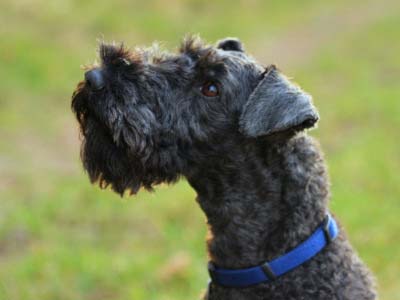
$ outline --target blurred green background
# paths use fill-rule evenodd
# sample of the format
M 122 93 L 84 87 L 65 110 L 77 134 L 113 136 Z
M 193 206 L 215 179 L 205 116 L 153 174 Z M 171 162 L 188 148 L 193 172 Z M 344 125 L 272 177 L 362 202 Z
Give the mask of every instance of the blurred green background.
M 97 39 L 122 41 L 131 46 L 149 44 L 155 40 L 161 41 L 168 49 L 175 49 L 185 32 L 200 33 L 202 37 L 212 42 L 227 36 L 237 36 L 244 42 L 246 49 L 264 64 L 275 63 L 313 96 L 322 116 L 319 128 L 310 133 L 319 139 L 325 152 L 332 180 L 332 197 L 331 208 L 339 217 L 356 249 L 376 275 L 381 299 L 400 299 L 400 81 L 400 0 L 282 1 L 131 1 L 1 0 L 0 8 L 0 300 L 103 299 L 198 299 L 208 280 L 206 265 L 207 258 L 204 240 L 206 229 L 204 217 L 194 200 L 195 195 L 184 180 L 172 187 L 161 186 L 155 193 L 140 192 L 138 197 L 121 199 L 110 191 L 102 191 L 90 185 L 79 163 L 79 142 L 77 125 L 70 110 L 70 95 L 83 74 L 80 66 L 95 61 Z

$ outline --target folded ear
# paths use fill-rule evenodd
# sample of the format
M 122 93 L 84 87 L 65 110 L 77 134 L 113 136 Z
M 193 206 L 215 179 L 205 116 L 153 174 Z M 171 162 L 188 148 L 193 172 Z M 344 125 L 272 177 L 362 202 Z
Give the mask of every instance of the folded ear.
M 266 71 L 264 77 L 252 93 L 249 98 L 242 111 L 239 123 L 240 131 L 247 136 L 254 137 L 276 133 L 291 129 L 298 130 L 313 127 L 319 118 L 318 112 L 313 105 L 311 96 L 302 91 L 299 87 L 290 82 L 287 78 L 278 71 L 275 66 L 269 66 Z

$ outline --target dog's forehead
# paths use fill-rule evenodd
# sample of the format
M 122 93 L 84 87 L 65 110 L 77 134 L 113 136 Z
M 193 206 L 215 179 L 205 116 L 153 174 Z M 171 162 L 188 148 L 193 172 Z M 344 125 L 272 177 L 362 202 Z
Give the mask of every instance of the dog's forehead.
M 246 68 L 248 69 L 249 67 L 257 72 L 261 71 L 261 73 L 264 69 L 262 65 L 251 56 L 247 54 L 244 52 L 232 51 L 228 51 L 221 49 L 216 49 L 216 54 L 223 63 L 229 68 L 234 69 L 240 71 L 241 67 Z
M 229 62 L 235 64 L 250 65 L 248 64 L 256 65 L 260 65 L 253 57 L 246 52 L 244 51 L 238 51 L 228 50 L 217 47 L 213 48 L 215 52 L 215 55 L 219 57 L 221 60 Z
M 214 47 L 204 54 L 199 56 L 195 58 L 194 62 L 209 62 L 210 66 L 216 63 L 221 63 L 225 65 L 229 68 L 230 67 L 237 69 L 237 67 L 244 66 L 254 65 L 256 68 L 261 67 L 259 63 L 251 56 L 243 52 L 233 51 L 229 51 L 222 49 Z
M 225 58 L 242 59 L 246 59 L 248 58 L 246 54 L 247 53 L 236 51 L 229 51 L 219 48 L 214 48 L 216 53 L 219 57 Z

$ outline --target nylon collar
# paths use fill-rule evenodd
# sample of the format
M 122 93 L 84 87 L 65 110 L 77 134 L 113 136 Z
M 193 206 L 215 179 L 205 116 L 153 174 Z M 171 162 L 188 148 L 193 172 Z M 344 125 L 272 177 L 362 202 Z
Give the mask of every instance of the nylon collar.
M 245 287 L 274 280 L 279 277 L 301 265 L 312 258 L 325 248 L 329 243 L 337 237 L 339 230 L 336 222 L 329 213 L 327 215 L 322 223 L 309 238 L 292 250 L 281 256 L 261 265 L 244 269 L 226 269 L 220 268 L 209 261 L 208 268 L 212 282 L 222 286 L 231 287 Z

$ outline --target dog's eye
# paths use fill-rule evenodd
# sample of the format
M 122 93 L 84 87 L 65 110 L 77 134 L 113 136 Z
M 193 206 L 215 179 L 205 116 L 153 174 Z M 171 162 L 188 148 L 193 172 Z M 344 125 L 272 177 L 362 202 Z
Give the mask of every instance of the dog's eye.
M 214 97 L 218 96 L 219 92 L 218 85 L 212 82 L 207 82 L 201 87 L 201 91 L 204 96 L 209 97 Z

